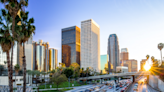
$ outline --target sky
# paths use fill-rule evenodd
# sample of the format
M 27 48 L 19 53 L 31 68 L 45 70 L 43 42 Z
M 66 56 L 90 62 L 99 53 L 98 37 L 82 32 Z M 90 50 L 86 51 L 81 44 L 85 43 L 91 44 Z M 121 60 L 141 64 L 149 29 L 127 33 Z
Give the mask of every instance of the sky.
M 51 48 L 58 49 L 58 61 L 61 62 L 61 29 L 64 28 L 76 25 L 81 28 L 81 21 L 89 19 L 93 19 L 100 27 L 100 55 L 107 54 L 107 46 L 108 38 L 110 34 L 117 34 L 119 41 L 119 45 L 120 49 L 123 48 L 128 48 L 129 54 L 129 58 L 138 60 L 138 64 L 142 59 L 145 59 L 147 54 L 153 56 L 157 59 L 160 59 L 160 52 L 157 47 L 158 43 L 164 43 L 164 0 L 29 0 L 29 5 L 26 9 L 26 11 L 29 11 L 29 17 L 33 17 L 35 19 L 36 33 L 33 37 L 33 41 L 39 41 L 40 38 L 45 42 L 49 42 Z M 0 8 L 4 8 L 2 4 L 0 4 Z

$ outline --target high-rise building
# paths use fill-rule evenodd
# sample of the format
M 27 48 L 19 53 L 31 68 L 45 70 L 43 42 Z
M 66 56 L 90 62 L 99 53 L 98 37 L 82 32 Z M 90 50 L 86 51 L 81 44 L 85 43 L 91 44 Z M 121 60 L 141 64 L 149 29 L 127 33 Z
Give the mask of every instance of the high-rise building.
M 120 65 L 119 58 L 119 45 L 118 38 L 116 34 L 111 34 L 108 39 L 108 48 L 106 49 L 108 49 L 107 53 L 109 57 L 109 61 L 108 66 L 109 72 L 116 71 L 116 66 L 119 66 Z
M 137 60 L 132 59 L 130 60 L 126 60 L 122 63 L 124 63 L 124 66 L 128 67 L 128 72 L 137 72 L 138 71 L 138 67 L 137 63 L 138 65 Z
M 80 38 L 80 28 L 76 26 L 71 26 L 73 27 L 63 28 L 62 31 L 62 63 L 63 63 L 67 66 L 65 67 L 69 67 L 71 63 L 74 63 L 75 62 L 79 64 L 80 66 L 80 51 L 81 53 L 80 49 L 81 45 Z
M 81 63 L 81 68 L 82 68 L 86 69 L 87 67 L 91 67 L 98 72 L 100 72 L 100 29 L 98 24 L 91 19 L 83 21 L 81 23 L 81 61 L 80 65 Z
M 57 68 L 57 58 L 58 54 L 56 53 L 59 51 L 55 50 L 57 49 L 51 48 L 49 50 L 49 70 L 52 70 Z
M 71 64 L 71 47 L 67 45 L 62 45 L 62 62 L 66 65 L 64 66 L 69 67 Z
M 49 69 L 49 43 L 48 42 L 46 43 L 41 40 L 38 42 L 33 42 L 33 69 L 36 70 L 43 71 L 47 72 Z
M 129 60 L 129 56 L 128 49 L 127 48 L 123 48 L 121 49 L 120 58 L 120 63 L 122 67 L 123 65 L 123 61 L 128 60 Z
M 7 62 L 7 56 L 5 52 L 3 52 L 1 45 L 0 47 L 0 65 L 5 65 L 6 66 L 8 65 L 3 62 Z M 15 45 L 13 47 L 13 65 L 14 67 L 17 63 L 17 42 L 15 42 Z M 10 58 L 11 56 L 11 48 L 10 50 Z M 11 58 L 10 59 L 11 61 Z
M 144 67 L 146 63 L 147 59 L 142 59 L 140 62 L 140 70 L 143 71 L 145 70 Z
M 29 41 L 25 42 L 25 49 L 26 63 L 27 66 L 25 67 L 29 70 L 33 70 L 33 47 L 32 43 L 33 39 L 33 36 L 32 36 L 27 40 Z M 19 64 L 20 68 L 21 71 L 23 68 L 23 58 L 22 58 L 24 54 L 23 53 L 23 46 L 19 43 L 17 43 L 17 63 Z
M 100 60 L 101 64 L 101 69 L 102 73 L 107 73 L 105 69 L 106 68 L 108 68 L 108 56 L 106 55 L 101 55 L 101 62 Z
M 26 58 L 25 56 L 26 60 L 26 69 L 29 70 L 33 70 L 33 46 L 32 42 L 33 40 L 33 36 L 31 36 L 25 44 L 25 54 Z

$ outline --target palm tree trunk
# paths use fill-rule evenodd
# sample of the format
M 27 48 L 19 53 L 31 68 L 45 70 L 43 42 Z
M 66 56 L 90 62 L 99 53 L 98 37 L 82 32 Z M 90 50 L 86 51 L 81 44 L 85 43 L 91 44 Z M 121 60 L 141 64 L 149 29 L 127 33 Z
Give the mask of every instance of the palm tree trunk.
M 11 78 L 13 77 L 10 76 L 11 74 L 10 68 L 11 70 L 10 65 L 10 61 L 9 52 L 10 51 L 6 52 L 7 56 L 7 60 L 8 70 L 8 74 L 9 82 L 9 86 L 10 92 L 13 92 L 12 83 L 12 79 Z
M 24 69 L 23 76 L 23 92 L 26 92 L 26 65 L 25 52 L 25 43 L 23 43 L 23 55 L 24 53 L 23 60 L 23 65 Z
M 11 66 L 10 64 L 11 70 L 11 80 L 13 76 L 13 43 L 11 43 L 12 50 L 11 55 Z M 13 80 L 11 84 L 12 84 L 13 87 Z

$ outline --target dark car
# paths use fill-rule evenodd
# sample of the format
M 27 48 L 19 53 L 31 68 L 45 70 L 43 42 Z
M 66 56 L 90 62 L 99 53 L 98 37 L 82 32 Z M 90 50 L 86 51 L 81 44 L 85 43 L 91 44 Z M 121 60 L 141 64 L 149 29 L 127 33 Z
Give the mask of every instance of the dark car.
M 118 86 L 116 89 L 116 91 L 120 89 Z
M 86 88 L 85 92 L 91 92 L 91 90 L 87 89 Z

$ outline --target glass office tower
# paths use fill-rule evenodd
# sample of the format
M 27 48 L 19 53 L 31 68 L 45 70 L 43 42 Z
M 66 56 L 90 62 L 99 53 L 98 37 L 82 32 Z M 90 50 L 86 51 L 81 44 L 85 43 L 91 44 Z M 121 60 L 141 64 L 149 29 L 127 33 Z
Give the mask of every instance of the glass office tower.
M 81 68 L 87 69 L 85 68 L 90 67 L 91 67 L 98 72 L 100 72 L 100 29 L 98 24 L 91 19 L 83 21 L 81 23 Z
M 119 66 L 120 65 L 119 60 L 119 47 L 118 38 L 116 34 L 112 34 L 109 36 L 108 43 L 108 48 L 106 49 L 108 49 L 107 53 L 109 57 L 109 61 L 108 66 L 109 72 L 115 72 L 116 70 L 116 66 Z
M 63 63 L 67 66 L 65 67 L 69 67 L 71 63 L 75 62 L 79 64 L 80 66 L 80 44 L 81 46 L 80 39 L 80 28 L 76 26 L 71 26 L 73 27 L 63 28 L 62 31 L 62 63 Z
M 55 50 L 57 49 L 51 48 L 49 50 L 49 69 L 50 71 L 56 69 L 57 67 L 57 55 L 58 57 L 57 52 L 59 51 Z

